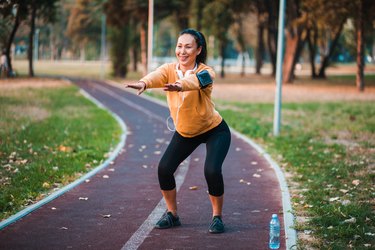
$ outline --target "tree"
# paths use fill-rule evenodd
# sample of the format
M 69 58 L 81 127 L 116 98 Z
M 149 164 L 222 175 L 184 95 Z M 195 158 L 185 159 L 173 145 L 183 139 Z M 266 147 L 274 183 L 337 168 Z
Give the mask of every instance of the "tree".
M 71 10 L 71 13 L 69 17 L 66 33 L 80 49 L 80 57 L 82 61 L 86 59 L 85 49 L 89 42 L 96 42 L 100 36 L 101 28 L 100 22 L 102 13 L 102 5 L 101 1 L 81 0 L 77 0 Z
M 325 71 L 329 64 L 333 53 L 337 45 L 345 23 L 351 11 L 351 0 L 334 1 L 314 0 L 303 0 L 301 7 L 307 18 L 306 23 L 306 40 L 309 48 L 312 72 L 312 78 L 326 78 Z M 318 72 L 316 72 L 315 61 L 315 55 L 319 48 L 319 50 L 321 63 Z
M 357 54 L 356 59 L 357 63 L 356 84 L 358 91 L 364 91 L 365 87 L 364 76 L 364 71 L 365 61 L 364 57 L 365 51 L 365 37 L 366 31 L 370 31 L 371 27 L 371 24 L 374 19 L 373 14 L 375 10 L 375 3 L 370 0 L 357 0 L 352 3 L 352 7 L 354 15 L 352 16 L 355 20 L 356 28 L 356 50 Z M 367 20 L 367 25 L 365 25 L 365 20 Z
M 275 0 L 265 0 L 264 2 L 267 15 L 267 26 L 266 24 L 267 30 L 267 45 L 271 63 L 272 67 L 272 71 L 271 75 L 275 76 L 276 72 L 276 68 L 277 42 L 277 37 L 279 32 L 278 29 L 278 12 L 279 0 L 273 1 Z M 263 2 L 262 0 L 257 1 L 260 2 L 258 1 Z M 260 73 L 260 68 L 259 71 Z
M 306 15 L 303 14 L 300 7 L 300 1 L 298 0 L 288 1 L 286 10 L 287 10 L 286 40 L 285 45 L 285 52 L 283 66 L 283 82 L 291 83 L 294 78 L 294 73 L 295 65 L 300 55 L 301 50 L 303 46 L 302 35 L 305 27 L 306 19 Z
M 232 0 L 231 5 L 233 9 L 233 19 L 234 23 L 233 24 L 235 33 L 236 41 L 238 45 L 239 51 L 242 55 L 242 59 L 241 76 L 245 76 L 245 53 L 247 53 L 244 30 L 244 25 L 245 19 L 250 11 L 252 7 L 253 6 L 249 4 L 248 0 Z
M 33 43 L 35 31 L 35 22 L 37 17 L 41 19 L 46 23 L 49 23 L 54 21 L 55 20 L 56 8 L 56 2 L 59 0 L 32 0 L 28 1 L 23 2 L 27 7 L 29 11 L 30 15 L 30 23 L 29 46 L 28 50 L 29 70 L 29 76 L 32 77 L 34 76 L 33 61 Z
M 0 9 L 0 11 L 2 18 L 3 29 L 5 32 L 1 32 L 1 40 L 3 40 L 5 44 L 5 54 L 9 65 L 8 75 L 12 75 L 13 73 L 12 58 L 10 57 L 11 47 L 12 44 L 20 23 L 26 18 L 27 14 L 27 5 L 23 1 L 19 0 L 10 0 L 3 3 Z M 10 32 L 8 32 L 8 27 L 12 27 L 9 28 Z
M 230 4 L 230 0 L 219 0 L 208 3 L 204 9 L 204 26 L 208 28 L 209 33 L 213 35 L 218 39 L 219 43 L 219 49 L 221 57 L 221 71 L 220 75 L 223 79 L 225 77 L 225 73 L 224 69 L 225 63 L 225 50 L 227 46 L 228 42 L 228 32 L 227 32 L 229 28 L 233 22 L 233 12 Z

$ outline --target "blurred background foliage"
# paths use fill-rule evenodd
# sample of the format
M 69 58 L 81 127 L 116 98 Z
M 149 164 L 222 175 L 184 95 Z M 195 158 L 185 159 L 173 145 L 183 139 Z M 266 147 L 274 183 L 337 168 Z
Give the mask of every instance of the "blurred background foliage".
M 147 58 L 147 38 L 148 0 L 1 0 L 0 9 L 0 47 L 7 56 L 12 70 L 11 59 L 24 58 L 29 59 L 29 75 L 33 76 L 32 60 L 34 56 L 46 60 L 100 60 L 101 35 L 102 29 L 101 23 L 104 15 L 106 21 L 107 59 L 112 62 L 113 74 L 118 77 L 126 77 L 129 71 L 146 72 Z M 246 66 L 254 67 L 256 73 L 260 74 L 265 63 L 271 65 L 270 73 L 274 76 L 276 69 L 276 47 L 278 34 L 278 24 L 279 0 L 209 0 L 205 1 L 193 0 L 154 0 L 154 63 L 158 65 L 174 57 L 174 47 L 179 31 L 188 27 L 198 29 L 205 34 L 209 48 L 209 64 L 220 66 L 220 76 L 225 78 L 225 68 L 235 62 L 241 66 L 240 74 L 244 75 Z M 337 62 L 344 63 L 357 62 L 359 69 L 363 71 L 364 63 L 374 63 L 375 2 L 371 0 L 347 0 L 335 1 L 313 0 L 286 0 L 285 52 L 283 70 L 284 82 L 293 82 L 296 67 L 301 63 L 309 65 L 312 78 L 326 78 L 325 71 L 330 64 Z

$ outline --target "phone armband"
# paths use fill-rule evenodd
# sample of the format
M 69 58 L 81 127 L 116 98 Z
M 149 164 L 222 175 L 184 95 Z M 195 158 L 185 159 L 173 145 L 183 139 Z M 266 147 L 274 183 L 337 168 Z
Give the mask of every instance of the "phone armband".
M 199 81 L 200 85 L 202 89 L 207 87 L 209 85 L 213 83 L 212 79 L 208 71 L 206 70 L 202 70 L 204 71 L 199 72 L 196 74 Z

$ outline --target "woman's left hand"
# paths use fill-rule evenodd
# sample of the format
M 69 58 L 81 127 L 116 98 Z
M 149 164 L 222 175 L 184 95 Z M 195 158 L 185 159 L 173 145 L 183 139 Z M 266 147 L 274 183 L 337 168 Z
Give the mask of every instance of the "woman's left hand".
M 166 84 L 165 84 L 163 89 L 165 90 L 163 91 L 177 91 L 177 92 L 182 90 L 182 88 L 181 83 L 177 82 L 176 83 Z

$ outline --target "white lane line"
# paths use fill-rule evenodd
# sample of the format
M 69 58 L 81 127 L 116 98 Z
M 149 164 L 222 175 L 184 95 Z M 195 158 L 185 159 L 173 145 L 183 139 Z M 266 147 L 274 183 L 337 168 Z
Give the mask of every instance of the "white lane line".
M 55 192 L 54 192 L 45 198 L 34 204 L 29 206 L 17 213 L 13 215 L 7 219 L 0 222 L 0 230 L 13 223 L 44 205 L 50 202 L 65 193 L 82 183 L 86 180 L 90 178 L 100 171 L 108 166 L 117 157 L 121 150 L 125 145 L 127 132 L 127 128 L 125 124 L 122 119 L 118 117 L 115 113 L 111 112 L 108 108 L 106 108 L 94 98 L 86 92 L 84 90 L 80 89 L 81 94 L 90 100 L 94 103 L 100 108 L 107 110 L 116 120 L 120 126 L 122 130 L 122 134 L 120 138 L 120 142 L 119 143 L 106 161 L 78 179 Z
M 153 229 L 158 219 L 162 216 L 166 209 L 166 205 L 164 199 L 162 198 L 154 209 L 148 217 L 138 229 L 130 238 L 120 250 L 136 250 L 143 242 Z M 177 193 L 185 179 L 189 166 L 190 162 L 190 156 L 184 163 L 180 165 L 175 175 Z
M 274 170 L 276 174 L 281 190 L 282 197 L 283 214 L 286 243 L 287 249 L 296 249 L 297 243 L 297 234 L 294 228 L 294 219 L 293 210 L 291 204 L 290 195 L 287 183 L 283 172 L 280 167 L 264 149 L 259 145 L 249 138 L 230 127 L 232 133 L 257 150 L 269 163 Z M 167 107 L 167 105 L 152 97 L 148 96 L 140 96 L 149 100 Z M 111 83 L 112 86 L 119 87 L 113 83 Z
M 121 249 L 124 250 L 133 250 L 137 249 L 143 242 L 153 229 L 156 223 L 160 218 L 166 210 L 166 204 L 163 198 L 162 198 L 147 218 L 137 230 L 129 239 Z M 116 99 L 121 102 L 135 109 L 144 113 L 149 116 L 162 122 L 165 122 L 165 119 L 149 111 L 143 107 L 132 102 L 117 94 L 117 93 L 99 85 L 91 85 L 94 87 Z M 175 175 L 176 187 L 177 192 L 178 192 L 185 179 L 187 171 L 188 171 L 190 162 L 190 156 L 184 163 L 180 165 Z

